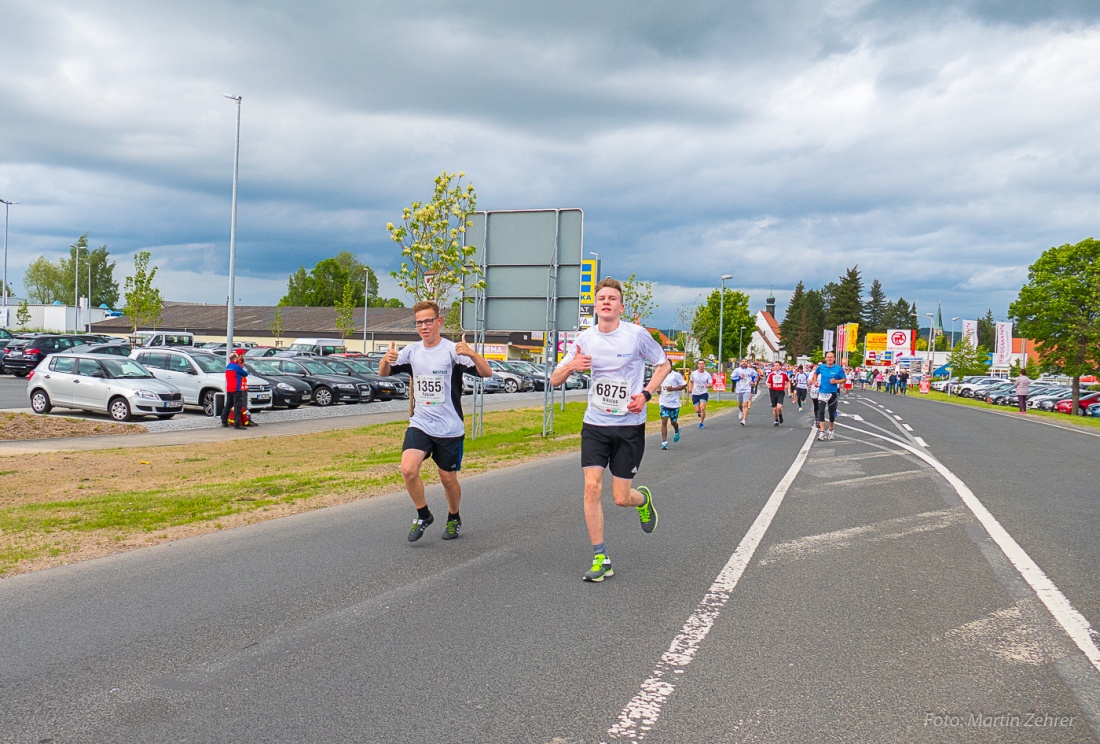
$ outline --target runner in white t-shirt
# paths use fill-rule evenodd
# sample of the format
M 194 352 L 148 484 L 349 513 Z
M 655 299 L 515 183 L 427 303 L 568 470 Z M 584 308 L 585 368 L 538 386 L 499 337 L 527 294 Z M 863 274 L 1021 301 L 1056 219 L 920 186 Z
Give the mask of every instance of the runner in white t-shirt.
M 703 429 L 706 416 L 706 409 L 709 398 L 709 389 L 713 384 L 713 375 L 705 370 L 705 361 L 700 358 L 697 362 L 697 369 L 690 373 L 692 402 L 699 420 L 699 428 Z
M 582 576 L 585 581 L 598 582 L 614 574 L 604 540 L 604 518 L 601 501 L 604 470 L 610 468 L 612 475 L 612 494 L 616 505 L 636 507 L 644 533 L 652 532 L 658 521 L 650 490 L 644 486 L 635 489 L 631 487 L 644 453 L 646 406 L 671 369 L 664 352 L 646 329 L 620 319 L 624 308 L 621 283 L 609 277 L 596 283 L 594 310 L 598 323 L 580 333 L 550 377 L 553 386 L 561 385 L 573 371 L 591 369 L 588 405 L 584 416 L 581 437 L 581 464 L 584 476 L 584 514 L 594 553 L 591 569 Z M 644 379 L 646 361 L 656 366 L 648 385 Z
M 677 370 L 672 370 L 664 379 L 660 388 L 659 404 L 661 420 L 662 434 L 661 450 L 668 450 L 668 442 L 667 429 L 670 422 L 674 430 L 673 442 L 678 442 L 680 438 L 680 428 L 678 424 L 678 416 L 681 406 L 679 391 L 686 389 L 687 384 L 682 375 Z
M 730 377 L 731 383 L 734 387 L 738 402 L 740 425 L 745 426 L 748 414 L 752 404 L 753 389 L 759 378 L 756 370 L 750 367 L 747 359 L 742 359 L 739 367 L 734 370 Z
M 441 337 L 442 321 L 437 303 L 421 301 L 413 305 L 415 326 L 422 340 L 398 350 L 393 342 L 379 364 L 379 374 L 383 376 L 402 372 L 411 373 L 414 408 L 402 447 L 401 472 L 408 492 L 417 510 L 417 518 L 408 536 L 410 543 L 418 540 L 434 519 L 426 503 L 424 485 L 419 473 L 423 462 L 430 454 L 436 464 L 448 505 L 449 512 L 443 539 L 458 538 L 461 525 L 459 510 L 462 490 L 457 477 L 461 466 L 465 430 L 461 406 L 462 374 L 474 370 L 482 377 L 490 377 L 493 373 L 487 362 L 466 343 L 465 337 L 457 344 Z

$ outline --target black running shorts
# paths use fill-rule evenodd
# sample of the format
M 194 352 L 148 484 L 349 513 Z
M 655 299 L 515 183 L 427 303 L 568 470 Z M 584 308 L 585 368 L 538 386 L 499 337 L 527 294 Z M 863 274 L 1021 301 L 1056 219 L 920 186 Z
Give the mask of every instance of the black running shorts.
M 773 408 L 783 403 L 785 396 L 785 390 L 777 390 L 769 388 L 770 401 Z
M 835 421 L 837 412 L 838 393 L 833 393 L 829 394 L 819 393 L 816 421 L 823 422 L 826 420 L 826 413 L 828 413 L 828 420 L 831 422 Z
M 581 468 L 592 467 L 609 468 L 614 477 L 631 480 L 635 477 L 643 457 L 645 444 L 645 424 L 618 426 L 599 426 L 583 423 L 581 435 Z
M 452 437 L 434 437 L 415 427 L 408 427 L 405 434 L 402 450 L 414 449 L 424 452 L 426 456 L 430 455 L 440 470 L 455 472 L 460 471 L 463 454 L 464 436 Z

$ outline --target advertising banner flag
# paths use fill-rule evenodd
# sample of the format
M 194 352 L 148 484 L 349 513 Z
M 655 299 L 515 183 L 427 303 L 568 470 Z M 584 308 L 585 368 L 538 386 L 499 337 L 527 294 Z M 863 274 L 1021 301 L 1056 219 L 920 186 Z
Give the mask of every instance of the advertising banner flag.
M 865 337 L 865 348 L 868 353 L 873 352 L 885 352 L 887 348 L 887 333 L 868 333 Z
M 886 351 L 891 352 L 893 357 L 897 357 L 905 355 L 913 355 L 915 348 L 915 332 L 911 329 L 888 329 Z
M 833 343 L 834 332 L 831 330 L 824 330 L 822 348 L 823 353 L 834 350 Z
M 836 352 L 839 357 L 847 348 L 846 333 L 846 327 L 844 324 L 837 326 L 835 340 L 836 338 Z
M 846 339 L 847 343 L 846 350 L 849 352 L 856 352 L 858 345 L 858 337 L 859 323 L 848 323 L 846 330 Z
M 993 367 L 1008 367 L 1011 363 L 1012 341 L 1012 322 L 1008 321 L 996 322 L 996 344 L 994 354 Z
M 713 373 L 713 384 L 712 389 L 716 392 L 724 392 L 727 390 L 726 385 L 726 373 L 722 372 Z
M 978 320 L 962 320 L 962 338 L 968 339 L 972 349 L 977 349 L 978 345 Z

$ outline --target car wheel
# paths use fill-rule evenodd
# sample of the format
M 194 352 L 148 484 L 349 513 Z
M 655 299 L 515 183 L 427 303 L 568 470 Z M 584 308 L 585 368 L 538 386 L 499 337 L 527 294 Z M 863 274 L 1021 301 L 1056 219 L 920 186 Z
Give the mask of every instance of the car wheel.
M 53 409 L 48 394 L 43 390 L 35 390 L 32 394 L 30 399 L 32 410 L 37 413 L 42 414 L 47 414 Z
M 132 417 L 130 405 L 124 398 L 116 397 L 109 402 L 108 411 L 113 420 L 123 422 L 130 421 Z
M 200 403 L 204 413 L 207 416 L 212 417 L 216 415 L 216 410 L 215 401 L 216 391 L 212 390 L 207 390 L 202 393 L 200 400 Z
M 175 415 L 174 413 L 170 414 L 159 414 L 158 413 L 157 418 L 161 420 L 168 420 L 172 419 Z
M 373 401 L 375 397 L 374 390 L 369 384 L 365 393 L 365 394 L 361 391 L 360 403 L 369 403 Z
M 504 385 L 506 392 L 510 393 L 514 393 L 518 392 L 518 385 L 516 381 L 510 379 L 506 380 Z
M 315 404 L 322 407 L 331 406 L 334 402 L 334 398 L 332 390 L 329 388 L 321 386 L 315 390 L 313 398 Z

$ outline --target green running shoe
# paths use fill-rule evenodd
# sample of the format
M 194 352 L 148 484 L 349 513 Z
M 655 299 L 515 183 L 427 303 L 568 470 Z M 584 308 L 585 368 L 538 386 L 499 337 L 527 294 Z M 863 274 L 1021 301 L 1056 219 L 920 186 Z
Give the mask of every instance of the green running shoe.
M 601 553 L 595 554 L 591 569 L 583 575 L 583 580 L 590 582 L 601 582 L 605 577 L 609 577 L 614 575 L 610 560 L 607 555 Z
M 442 537 L 445 540 L 452 540 L 458 538 L 461 527 L 461 521 L 458 519 L 450 519 L 446 523 Z
M 430 516 L 425 520 L 419 518 L 415 521 L 413 526 L 408 535 L 408 542 L 414 542 L 420 539 L 424 533 L 425 529 L 434 522 L 434 516 Z
M 645 496 L 646 500 L 643 505 L 636 507 L 641 521 L 641 526 L 644 532 L 648 534 L 652 532 L 656 526 L 658 521 L 658 515 L 652 503 L 652 495 L 648 487 L 643 486 L 638 488 L 638 491 Z

